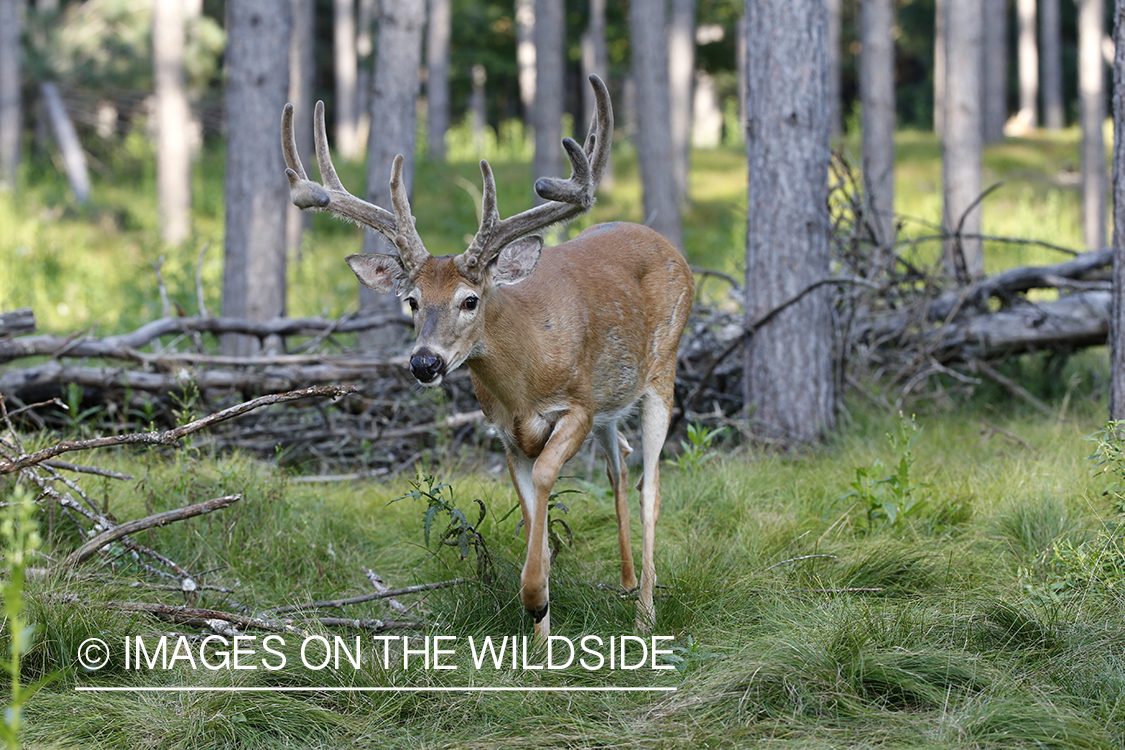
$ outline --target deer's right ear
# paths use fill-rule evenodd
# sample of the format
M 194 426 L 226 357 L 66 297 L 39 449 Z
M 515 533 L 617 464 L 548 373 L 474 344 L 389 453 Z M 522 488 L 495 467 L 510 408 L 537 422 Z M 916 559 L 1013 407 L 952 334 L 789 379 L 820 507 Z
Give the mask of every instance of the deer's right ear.
M 400 258 L 391 255 L 375 253 L 361 253 L 347 256 L 345 260 L 362 284 L 367 287 L 381 293 L 391 292 L 397 284 L 401 287 L 409 282 L 409 276 Z

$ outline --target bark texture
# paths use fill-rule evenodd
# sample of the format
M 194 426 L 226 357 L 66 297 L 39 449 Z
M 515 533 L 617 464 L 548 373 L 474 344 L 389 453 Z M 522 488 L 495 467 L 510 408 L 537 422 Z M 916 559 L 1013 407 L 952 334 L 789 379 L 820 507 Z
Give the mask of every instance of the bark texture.
M 157 139 L 156 162 L 158 202 L 162 240 L 167 244 L 176 245 L 187 239 L 191 228 L 191 158 L 189 138 L 190 110 L 186 89 L 185 58 L 185 38 L 183 0 L 156 0 L 152 6 L 154 82 L 157 111 Z
M 1079 4 L 1079 91 L 1082 138 L 1082 166 L 1084 237 L 1088 250 L 1096 250 L 1105 247 L 1107 180 L 1105 162 L 1105 147 L 1102 127 L 1105 117 L 1105 83 L 1102 41 L 1104 30 L 1104 0 L 1081 0 Z
M 682 249 L 682 226 L 675 182 L 672 173 L 673 148 L 671 135 L 667 40 L 665 32 L 666 15 L 663 3 L 654 3 L 643 0 L 629 0 L 629 19 L 633 77 L 636 85 L 636 142 L 642 180 L 645 219 L 644 223 L 662 234 Z
M 365 200 L 388 209 L 391 205 L 389 183 L 392 161 L 399 153 L 404 156 L 403 175 L 408 193 L 412 192 L 416 145 L 417 104 L 426 8 L 426 0 L 398 0 L 382 4 L 377 41 L 368 154 L 367 188 Z M 360 292 L 361 308 L 367 313 L 391 313 L 400 309 L 401 304 L 395 295 L 383 295 L 361 286 Z M 379 331 L 360 335 L 360 343 L 367 350 L 399 345 L 402 335 Z M 381 235 L 369 231 L 364 234 L 363 251 L 397 255 L 397 248 Z
M 445 139 L 449 124 L 449 50 L 451 30 L 451 0 L 429 0 L 430 9 L 426 48 L 427 70 L 426 86 L 428 151 L 431 159 L 444 160 L 446 154 Z
M 20 146 L 22 126 L 21 86 L 22 82 L 20 58 L 22 49 L 21 34 L 22 0 L 0 0 L 0 188 L 14 188 L 20 159 Z
M 289 4 L 260 0 L 243 0 L 228 6 L 229 39 L 227 53 L 228 78 L 226 96 L 227 159 L 225 178 L 225 258 L 222 314 L 256 320 L 267 320 L 284 315 L 286 290 L 285 217 L 289 207 L 288 185 L 283 172 L 284 161 L 278 135 L 278 119 L 287 98 L 291 17 Z M 225 354 L 250 354 L 259 348 L 258 338 L 228 335 L 222 342 Z
M 826 195 L 829 158 L 830 118 L 827 94 L 827 9 L 824 0 L 747 0 L 747 145 L 749 182 L 746 263 L 746 314 L 748 323 L 829 275 L 829 220 Z M 785 309 L 757 332 L 746 346 L 744 379 L 752 429 L 761 436 L 789 444 L 813 441 L 835 426 L 835 402 L 830 291 L 821 287 Z
M 535 0 L 535 23 L 534 27 L 536 76 L 533 120 L 535 149 L 531 183 L 540 177 L 559 175 L 562 170 L 563 151 L 561 146 L 562 134 L 562 120 L 565 98 L 565 81 L 564 77 L 565 53 L 566 8 L 563 0 Z M 536 202 L 542 202 L 538 196 L 534 196 Z
M 860 7 L 861 52 L 859 62 L 859 82 L 862 118 L 862 146 L 864 185 L 877 245 L 882 248 L 892 247 L 895 240 L 894 204 L 895 111 L 893 26 L 895 18 L 893 0 L 863 0 Z
M 1040 35 L 1039 40 L 1039 53 L 1041 65 L 1042 107 L 1043 125 L 1049 129 L 1062 129 L 1065 125 L 1065 110 L 1063 85 L 1060 0 L 1039 0 Z
M 1018 49 L 1019 110 L 1017 122 L 1021 129 L 1028 129 L 1037 127 L 1039 123 L 1039 109 L 1038 105 L 1039 87 L 1039 51 L 1037 41 L 1037 25 L 1036 0 L 1017 0 Z
M 1114 132 L 1113 161 L 1113 257 L 1112 296 L 1109 337 L 1111 364 L 1109 399 L 1109 418 L 1113 420 L 1125 420 L 1125 0 L 1115 0 L 1114 25 L 1115 56 L 1113 67 L 1113 89 L 1112 93 Z
M 983 276 L 983 259 L 980 240 L 972 237 L 981 234 L 981 205 L 977 202 L 982 191 L 983 128 L 982 109 L 982 7 L 979 0 L 944 0 L 945 10 L 946 66 L 944 127 L 942 133 L 943 156 L 944 222 L 947 232 L 956 236 L 946 242 L 944 251 L 947 271 L 962 282 Z

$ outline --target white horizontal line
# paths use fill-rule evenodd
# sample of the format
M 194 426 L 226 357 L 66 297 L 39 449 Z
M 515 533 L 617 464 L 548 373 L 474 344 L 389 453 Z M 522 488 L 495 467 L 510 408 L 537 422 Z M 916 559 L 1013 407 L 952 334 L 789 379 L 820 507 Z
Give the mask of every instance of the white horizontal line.
M 679 689 L 675 687 L 595 686 L 562 686 L 558 687 L 536 686 L 521 687 L 513 686 L 430 686 L 408 687 L 345 687 L 339 686 L 309 687 L 259 686 L 201 686 L 197 687 L 119 686 L 75 686 L 75 692 L 228 692 L 232 693 L 281 692 L 674 692 Z

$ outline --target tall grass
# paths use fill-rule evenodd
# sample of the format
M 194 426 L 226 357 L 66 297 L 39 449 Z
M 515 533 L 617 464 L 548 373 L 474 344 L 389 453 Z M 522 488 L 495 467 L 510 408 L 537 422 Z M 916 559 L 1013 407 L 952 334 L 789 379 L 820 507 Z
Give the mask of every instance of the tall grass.
M 176 602 L 175 595 L 127 585 L 142 574 L 120 559 L 115 574 L 92 567 L 73 577 L 40 577 L 29 591 L 29 615 L 40 626 L 23 663 L 27 682 L 56 670 L 63 676 L 27 703 L 24 746 L 73 748 L 477 747 L 733 747 L 754 744 L 793 747 L 998 747 L 1111 748 L 1125 743 L 1125 596 L 1108 590 L 1054 604 L 1026 586 L 1054 574 L 1036 563 L 1062 539 L 1081 539 L 1117 517 L 1111 498 L 1103 498 L 1085 437 L 1099 426 L 1096 403 L 1053 422 L 1017 416 L 989 422 L 1005 432 L 982 432 L 982 419 L 971 410 L 918 420 L 924 428 L 913 446 L 912 476 L 927 486 L 927 504 L 900 523 L 867 525 L 866 508 L 848 493 L 857 466 L 894 465 L 898 449 L 877 436 L 896 429 L 897 420 L 865 413 L 866 428 L 805 456 L 713 455 L 699 464 L 665 465 L 657 563 L 661 585 L 655 633 L 670 636 L 674 669 L 658 671 L 477 669 L 463 647 L 450 657 L 457 670 L 387 668 L 372 660 L 355 669 L 313 671 L 302 666 L 291 643 L 283 670 L 124 670 L 120 645 L 107 669 L 89 673 L 76 666 L 75 650 L 87 638 L 155 637 L 177 627 L 102 607 L 101 601 L 139 599 Z M 277 470 L 236 456 L 213 457 L 195 452 L 106 455 L 104 463 L 142 478 L 112 489 L 112 512 L 124 519 L 216 495 L 242 491 L 245 500 L 219 513 L 148 533 L 140 541 L 209 574 L 205 581 L 234 592 L 203 591 L 197 606 L 262 608 L 368 591 L 361 566 L 369 566 L 394 586 L 476 574 L 474 560 L 460 560 L 455 548 L 425 542 L 426 501 L 411 497 L 407 480 L 317 486 L 294 483 Z M 429 625 L 419 636 L 498 637 L 531 633 L 517 596 L 523 545 L 506 476 L 447 474 L 436 464 L 425 468 L 453 486 L 453 502 L 469 513 L 478 498 L 489 510 L 479 529 L 495 562 L 491 581 L 432 593 L 416 611 Z M 607 638 L 632 632 L 633 604 L 603 586 L 618 580 L 614 512 L 605 479 L 576 466 L 565 500 L 574 542 L 561 550 L 551 581 L 553 633 L 574 638 L 589 634 Z M 589 686 L 676 687 L 673 693 L 326 692 L 339 687 L 455 687 L 464 685 L 527 688 Z M 238 687 L 234 692 L 88 694 L 73 689 L 88 686 Z M 347 618 L 387 617 L 378 603 L 348 607 Z M 243 689 L 274 686 L 326 689 L 310 693 L 257 693 Z M 332 636 L 342 632 L 305 623 L 304 632 Z M 65 534 L 50 544 L 72 545 Z

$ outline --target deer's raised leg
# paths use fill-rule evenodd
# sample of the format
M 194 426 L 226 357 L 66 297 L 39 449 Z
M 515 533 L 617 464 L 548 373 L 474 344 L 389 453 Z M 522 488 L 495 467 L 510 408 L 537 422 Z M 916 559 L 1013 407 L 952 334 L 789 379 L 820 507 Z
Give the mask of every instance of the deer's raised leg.
M 521 576 L 521 601 L 535 621 L 535 635 L 545 639 L 550 631 L 548 580 L 550 564 L 547 527 L 547 515 L 549 498 L 562 466 L 577 453 L 592 426 L 592 418 L 587 413 L 573 408 L 558 419 L 542 451 L 534 461 L 528 477 L 526 456 L 509 459 L 517 468 L 513 475 L 527 522 L 528 553 Z

